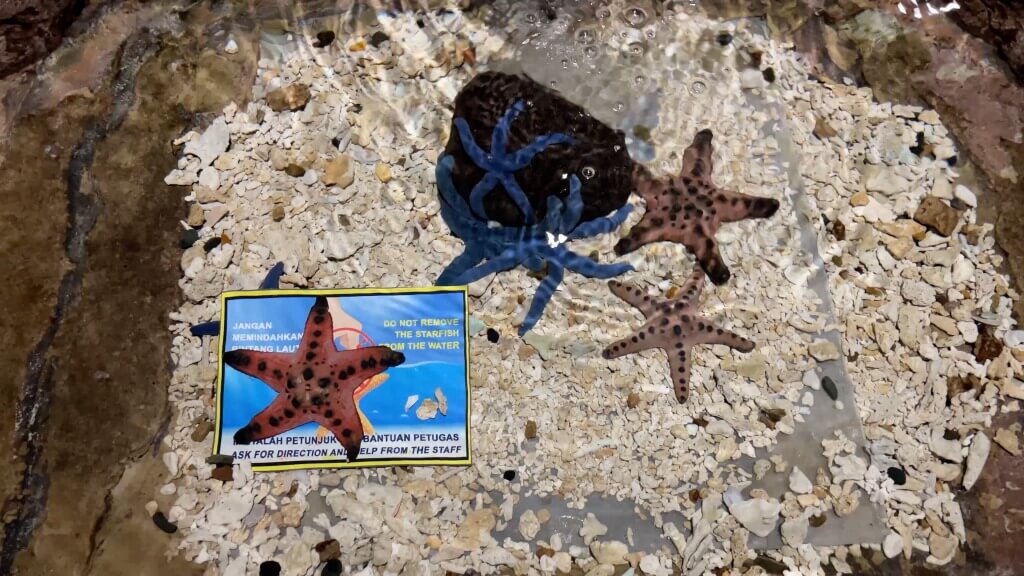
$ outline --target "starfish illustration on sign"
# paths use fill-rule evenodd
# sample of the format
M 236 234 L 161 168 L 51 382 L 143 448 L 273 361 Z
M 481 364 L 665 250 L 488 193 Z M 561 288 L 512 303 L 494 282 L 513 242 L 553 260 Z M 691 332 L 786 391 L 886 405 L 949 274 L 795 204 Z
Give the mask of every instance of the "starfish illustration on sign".
M 523 227 L 490 227 L 486 221 L 474 217 L 452 182 L 453 157 L 445 155 L 438 162 L 436 176 L 441 202 L 442 216 L 454 234 L 465 242 L 465 250 L 449 264 L 437 280 L 436 285 L 465 285 L 498 272 L 509 270 L 521 264 L 536 272 L 547 272 L 536 292 L 519 334 L 523 335 L 535 325 L 563 278 L 566 267 L 588 277 L 610 278 L 632 270 L 632 266 L 624 263 L 602 264 L 568 250 L 566 242 L 613 231 L 627 218 L 632 206 L 627 205 L 610 217 L 597 219 L 584 223 L 579 222 L 582 209 L 579 179 L 574 175 L 570 176 L 568 206 L 564 205 L 558 197 L 548 197 L 548 211 L 542 223 Z
M 464 118 L 455 118 L 454 123 L 466 153 L 477 166 L 486 171 L 485 175 L 474 187 L 470 194 L 470 206 L 478 218 L 487 219 L 484 203 L 485 197 L 500 183 L 513 201 L 523 213 L 525 224 L 533 224 L 535 219 L 532 206 L 512 174 L 527 167 L 535 156 L 550 146 L 558 144 L 575 144 L 574 138 L 562 133 L 556 133 L 539 136 L 526 147 L 512 154 L 506 151 L 512 121 L 525 110 L 525 104 L 521 101 L 516 101 L 504 114 L 497 124 L 493 131 L 490 151 L 483 150 L 474 139 L 469 125 Z
M 677 400 L 683 404 L 688 397 L 692 346 L 702 344 L 722 344 L 742 352 L 750 352 L 756 346 L 753 342 L 730 331 L 717 327 L 708 319 L 697 314 L 697 307 L 704 281 L 704 272 L 698 267 L 675 298 L 654 299 L 638 288 L 611 281 L 609 285 L 613 293 L 641 311 L 647 321 L 634 335 L 618 341 L 605 348 L 602 355 L 608 360 L 654 348 L 662 348 L 669 355 L 670 373 Z
M 634 178 L 638 193 L 646 200 L 646 211 L 643 217 L 615 247 L 616 254 L 623 255 L 652 242 L 669 241 L 683 244 L 693 252 L 700 266 L 714 284 L 721 285 L 728 281 L 731 275 L 721 256 L 714 236 L 721 224 L 752 218 L 768 218 L 780 208 L 778 200 L 719 189 L 711 182 L 712 168 L 712 132 L 706 129 L 697 133 L 692 143 L 684 153 L 681 172 L 673 177 L 656 181 L 641 165 L 636 165 Z
M 318 296 L 308 316 L 300 345 L 294 353 L 276 353 L 242 349 L 225 352 L 223 358 L 226 365 L 262 381 L 279 393 L 274 401 L 234 434 L 235 444 L 247 444 L 277 435 L 309 422 L 315 422 L 331 431 L 345 449 L 349 462 L 356 461 L 364 433 L 354 395 L 357 388 L 366 380 L 405 361 L 404 355 L 385 346 L 376 346 L 343 351 L 337 349 L 333 340 L 333 324 L 325 296 Z

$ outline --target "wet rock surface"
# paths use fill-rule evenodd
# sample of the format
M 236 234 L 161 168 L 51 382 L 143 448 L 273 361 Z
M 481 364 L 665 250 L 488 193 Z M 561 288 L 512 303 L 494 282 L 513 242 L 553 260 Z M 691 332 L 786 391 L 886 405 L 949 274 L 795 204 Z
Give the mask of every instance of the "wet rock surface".
M 220 108 L 228 100 L 246 97 L 220 85 L 205 84 L 194 35 L 205 31 L 213 16 L 200 8 L 180 16 L 179 34 L 135 29 L 118 49 L 115 65 L 99 71 L 74 69 L 102 64 L 70 57 L 59 61 L 40 79 L 63 87 L 95 74 L 99 82 L 14 122 L 3 149 L 3 212 L 5 222 L 17 221 L 24 232 L 4 235 L 3 265 L 20 280 L 4 284 L 3 296 L 13 312 L 2 319 L 5 347 L 0 359 L 9 375 L 0 396 L 4 448 L 18 460 L 0 474 L 5 518 L 0 572 L 24 574 L 76 573 L 138 574 L 142 562 L 156 572 L 196 574 L 200 567 L 164 557 L 169 539 L 142 506 L 166 472 L 155 447 L 168 412 L 166 396 L 170 339 L 165 320 L 178 298 L 176 284 L 180 229 L 173 215 L 187 216 L 181 193 L 163 183 L 163 177 L 175 162 L 175 154 L 166 144 L 206 111 L 185 100 L 203 94 Z M 248 85 L 246 60 L 253 57 L 251 50 L 231 64 L 235 86 Z

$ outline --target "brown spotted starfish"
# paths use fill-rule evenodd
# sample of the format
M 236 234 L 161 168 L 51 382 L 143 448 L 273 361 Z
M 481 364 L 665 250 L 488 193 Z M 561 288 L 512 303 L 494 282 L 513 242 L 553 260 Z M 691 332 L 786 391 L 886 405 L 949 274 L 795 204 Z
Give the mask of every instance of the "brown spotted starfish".
M 235 444 L 246 444 L 274 436 L 309 422 L 315 422 L 330 430 L 346 450 L 348 461 L 356 461 L 363 436 L 363 430 L 354 393 L 363 382 L 391 367 L 401 365 L 405 360 L 404 355 L 382 345 L 339 352 L 333 341 L 333 324 L 325 296 L 318 296 L 310 311 L 299 347 L 294 353 L 277 353 L 248 350 L 235 350 L 224 353 L 224 362 L 229 366 L 261 380 L 279 393 L 275 400 L 234 435 Z
M 615 247 L 616 254 L 623 255 L 652 242 L 671 241 L 685 245 L 694 253 L 699 264 L 714 284 L 720 285 L 729 280 L 730 274 L 719 252 L 714 236 L 721 224 L 751 218 L 766 218 L 774 214 L 780 205 L 776 199 L 751 196 L 736 192 L 718 189 L 711 181 L 712 167 L 712 132 L 706 129 L 697 133 L 692 143 L 684 153 L 681 173 L 676 176 L 660 180 L 655 179 L 642 165 L 635 164 L 633 180 L 638 192 L 646 200 L 646 211 L 642 219 Z
M 744 352 L 750 352 L 756 346 L 753 342 L 712 324 L 710 320 L 697 314 L 696 310 L 704 282 L 704 272 L 697 268 L 676 297 L 656 300 L 647 295 L 639 288 L 627 286 L 617 281 L 611 281 L 609 285 L 614 294 L 640 310 L 648 321 L 632 336 L 614 343 L 605 348 L 603 355 L 607 360 L 653 348 L 663 348 L 668 354 L 671 376 L 678 401 L 683 404 L 688 397 L 688 383 L 691 360 L 691 346 L 699 344 L 722 344 Z

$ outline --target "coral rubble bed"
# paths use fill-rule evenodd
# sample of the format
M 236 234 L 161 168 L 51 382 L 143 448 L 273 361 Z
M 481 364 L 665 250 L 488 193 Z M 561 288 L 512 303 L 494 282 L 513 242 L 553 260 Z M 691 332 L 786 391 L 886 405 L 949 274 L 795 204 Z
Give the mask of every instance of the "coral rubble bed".
M 172 319 L 175 371 L 170 394 L 175 413 L 163 454 L 172 478 L 149 505 L 180 527 L 179 554 L 208 565 L 208 573 L 242 576 L 270 559 L 281 563 L 284 575 L 318 574 L 321 561 L 339 554 L 347 572 L 408 574 L 569 571 L 574 563 L 588 573 L 609 575 L 626 563 L 646 574 L 699 573 L 727 566 L 736 574 L 760 574 L 750 537 L 781 533 L 782 547 L 766 553 L 796 572 L 813 573 L 825 565 L 846 574 L 853 557 L 878 548 L 889 558 L 918 551 L 934 564 L 948 564 L 966 538 L 957 496 L 974 484 L 990 450 L 1018 450 L 1016 431 L 982 432 L 996 412 L 1019 410 L 1024 339 L 1009 317 L 1015 295 L 1001 272 L 989 225 L 977 223 L 972 191 L 955 184 L 954 146 L 935 111 L 876 103 L 868 89 L 812 79 L 798 54 L 751 31 L 684 12 L 657 23 L 660 51 L 648 51 L 644 65 L 667 102 L 649 136 L 658 157 L 646 167 L 656 178 L 678 173 L 694 136 L 709 127 L 716 134 L 712 180 L 723 188 L 779 202 L 773 218 L 723 224 L 714 237 L 732 278 L 722 286 L 706 284 L 696 310 L 716 326 L 757 342 L 749 355 L 718 344 L 692 348 L 687 403 L 676 402 L 665 352 L 655 349 L 605 360 L 601 351 L 640 327 L 643 316 L 595 278 L 569 274 L 532 330 L 516 338 L 539 280 L 520 267 L 471 284 L 473 467 L 254 473 L 246 463 L 210 464 L 216 338 L 193 336 L 189 327 L 216 319 L 221 291 L 256 288 L 278 260 L 284 262 L 283 287 L 431 286 L 464 246 L 441 217 L 434 170 L 449 138 L 454 97 L 475 74 L 516 49 L 506 39 L 454 9 L 427 15 L 429 35 L 412 14 L 378 15 L 386 41 L 356 38 L 262 62 L 250 105 L 229 107 L 205 129 L 182 136 L 183 157 L 166 181 L 190 188 L 188 225 L 201 235 L 182 257 L 184 303 Z M 570 242 L 572 251 L 633 266 L 620 280 L 653 299 L 676 298 L 699 265 L 682 245 L 656 242 L 616 258 L 613 248 L 645 215 L 645 201 L 632 195 L 633 214 L 615 232 Z M 544 535 L 551 511 L 520 505 L 528 495 L 557 496 L 585 515 L 591 495 L 623 500 L 665 533 L 662 541 L 613 540 L 599 517 L 591 515 L 574 531 Z M 772 452 L 787 435 L 834 409 L 836 386 L 852 386 L 868 446 L 860 447 L 841 429 L 817 445 L 829 466 L 802 471 Z M 874 541 L 824 548 L 803 543 L 870 504 L 879 506 L 886 527 Z M 808 283 L 819 268 L 801 246 L 801 216 L 814 228 L 836 320 Z M 845 359 L 848 382 L 820 379 L 819 364 Z M 752 481 L 776 473 L 787 478 L 781 493 L 748 488 Z M 840 348 L 817 335 L 832 328 L 843 334 Z M 732 63 L 709 71 L 700 56 Z M 727 29 L 733 38 L 725 47 L 713 38 Z M 774 81 L 751 62 L 755 51 Z M 931 153 L 913 153 L 921 137 Z

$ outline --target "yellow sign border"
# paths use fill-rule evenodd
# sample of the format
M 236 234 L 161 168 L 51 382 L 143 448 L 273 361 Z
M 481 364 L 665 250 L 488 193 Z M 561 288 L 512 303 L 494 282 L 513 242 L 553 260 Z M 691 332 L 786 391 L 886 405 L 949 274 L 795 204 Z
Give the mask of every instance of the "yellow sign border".
M 428 293 L 462 293 L 464 300 L 463 328 L 465 336 L 466 396 L 467 400 L 466 415 L 466 435 L 467 457 L 463 459 L 425 460 L 374 460 L 370 461 L 288 464 L 252 464 L 253 471 L 265 472 L 316 469 L 350 469 L 395 466 L 472 466 L 472 433 L 471 429 L 472 407 L 472 397 L 470 351 L 471 341 L 468 324 L 469 310 L 468 286 L 434 286 L 430 287 L 390 288 L 312 289 L 284 289 L 228 291 L 220 295 L 220 327 L 218 347 L 218 369 L 215 401 L 216 411 L 213 450 L 214 455 L 219 454 L 221 442 L 222 406 L 225 339 L 227 322 L 226 313 L 228 299 L 243 297 L 314 296 L 335 296 Z

